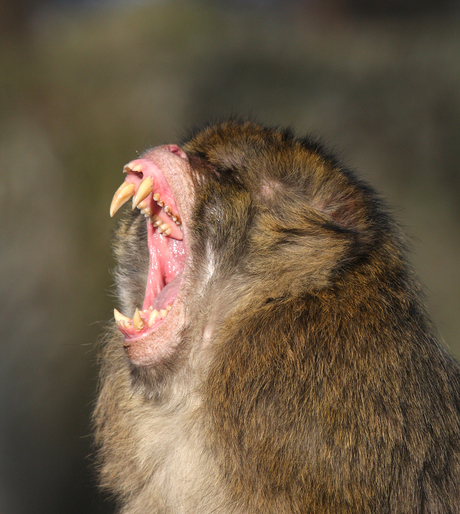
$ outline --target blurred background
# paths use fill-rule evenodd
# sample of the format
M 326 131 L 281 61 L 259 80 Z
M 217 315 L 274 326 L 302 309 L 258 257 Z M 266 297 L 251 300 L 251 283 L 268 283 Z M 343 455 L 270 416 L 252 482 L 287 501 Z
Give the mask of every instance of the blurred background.
M 150 146 L 178 141 L 189 127 L 232 114 L 249 115 L 266 124 L 291 125 L 299 135 L 311 132 L 322 137 L 351 166 L 380 190 L 411 237 L 414 265 L 424 285 L 429 309 L 447 348 L 460 357 L 460 9 L 459 1 L 336 0 L 282 1 L 273 0 L 169 1 L 127 1 L 1 0 L 0 7 L 0 510 L 1 514 L 102 513 L 114 510 L 110 500 L 100 495 L 95 484 L 90 417 L 97 387 L 97 341 L 113 309 L 110 242 L 114 221 L 107 215 L 112 195 L 122 181 L 122 166 Z

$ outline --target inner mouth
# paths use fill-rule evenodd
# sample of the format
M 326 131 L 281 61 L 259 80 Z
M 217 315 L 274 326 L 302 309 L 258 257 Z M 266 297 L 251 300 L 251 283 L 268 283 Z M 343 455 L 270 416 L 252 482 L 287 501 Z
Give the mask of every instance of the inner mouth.
M 138 159 L 132 161 L 125 166 L 123 171 L 127 174 L 126 179 L 114 195 L 110 209 L 110 216 L 114 215 L 120 207 L 132 197 L 132 207 L 139 209 L 146 219 L 148 236 L 149 268 L 145 296 L 142 309 L 136 308 L 132 318 L 124 315 L 115 309 L 114 314 L 117 325 L 121 332 L 129 339 L 140 337 L 157 328 L 163 323 L 172 309 L 181 284 L 185 265 L 185 248 L 181 217 L 170 187 L 160 168 L 149 159 Z

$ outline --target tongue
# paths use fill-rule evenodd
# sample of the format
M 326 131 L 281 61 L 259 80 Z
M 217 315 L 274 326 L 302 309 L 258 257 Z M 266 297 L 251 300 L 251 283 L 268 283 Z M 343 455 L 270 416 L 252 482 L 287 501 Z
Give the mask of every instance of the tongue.
M 172 305 L 176 297 L 180 287 L 182 279 L 182 274 L 179 274 L 167 285 L 164 287 L 155 299 L 153 306 L 153 308 L 159 311 L 166 308 L 168 305 Z

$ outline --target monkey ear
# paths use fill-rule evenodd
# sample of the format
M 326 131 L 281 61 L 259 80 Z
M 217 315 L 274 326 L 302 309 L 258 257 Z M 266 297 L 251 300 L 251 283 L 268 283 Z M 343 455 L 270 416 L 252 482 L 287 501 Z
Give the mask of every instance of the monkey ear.
M 363 212 L 363 206 L 361 201 L 353 195 L 348 194 L 338 194 L 333 197 L 329 197 L 328 199 L 320 198 L 314 200 L 313 207 L 318 211 L 332 220 L 332 222 L 340 228 L 354 230 L 361 228 Z
M 310 196 L 311 200 L 311 206 L 317 211 L 328 218 L 337 228 L 359 232 L 366 231 L 370 227 L 372 219 L 376 211 L 375 206 L 380 204 L 378 197 L 372 189 L 362 182 L 349 172 L 334 167 L 325 177 L 316 177 L 318 186 L 314 187 Z

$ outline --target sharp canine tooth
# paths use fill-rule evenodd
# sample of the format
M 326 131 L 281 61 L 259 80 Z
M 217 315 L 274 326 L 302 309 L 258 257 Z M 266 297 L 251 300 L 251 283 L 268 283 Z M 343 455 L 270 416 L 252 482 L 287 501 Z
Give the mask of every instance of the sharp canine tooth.
M 110 216 L 112 217 L 119 209 L 123 204 L 127 202 L 129 198 L 134 194 L 135 185 L 131 183 L 124 182 L 118 189 L 115 193 L 111 203 L 110 210 Z
M 138 331 L 140 330 L 144 327 L 144 323 L 141 317 L 140 316 L 139 310 L 136 308 L 136 309 L 133 316 L 133 326 L 137 332 Z
M 129 322 L 133 321 L 129 318 L 120 313 L 117 309 L 114 309 L 114 316 L 116 323 L 118 327 L 126 327 Z
M 151 177 L 146 177 L 140 184 L 138 189 L 133 199 L 133 203 L 132 207 L 133 209 L 152 192 L 153 180 Z

